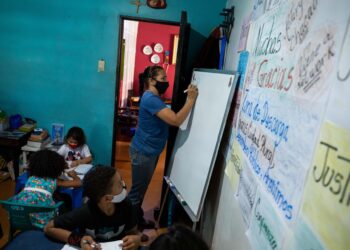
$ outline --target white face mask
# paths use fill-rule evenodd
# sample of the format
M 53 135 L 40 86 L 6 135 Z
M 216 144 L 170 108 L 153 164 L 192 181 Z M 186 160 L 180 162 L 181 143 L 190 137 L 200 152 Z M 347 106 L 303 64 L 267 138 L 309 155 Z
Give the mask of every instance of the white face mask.
M 123 187 L 122 192 L 120 194 L 116 195 L 114 195 L 112 200 L 110 201 L 113 203 L 119 203 L 121 202 L 126 198 L 127 194 L 126 188 Z

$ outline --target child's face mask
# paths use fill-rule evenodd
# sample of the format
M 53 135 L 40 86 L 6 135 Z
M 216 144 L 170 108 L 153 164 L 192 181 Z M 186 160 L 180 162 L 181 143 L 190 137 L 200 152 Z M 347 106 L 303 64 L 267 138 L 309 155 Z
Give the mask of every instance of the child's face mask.
M 126 198 L 127 194 L 126 188 L 123 187 L 123 188 L 120 194 L 116 195 L 114 195 L 112 200 L 110 201 L 113 203 L 119 203 L 121 202 Z
M 68 143 L 69 147 L 73 149 L 76 149 L 78 146 L 78 144 L 74 144 Z
M 78 143 L 75 139 L 71 138 L 70 137 L 67 141 L 68 146 L 72 149 L 74 149 L 78 147 Z

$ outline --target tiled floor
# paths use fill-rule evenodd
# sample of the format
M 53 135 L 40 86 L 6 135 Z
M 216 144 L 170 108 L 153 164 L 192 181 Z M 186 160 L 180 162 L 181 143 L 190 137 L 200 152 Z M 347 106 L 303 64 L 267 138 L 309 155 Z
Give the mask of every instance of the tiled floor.
M 155 173 L 153 177 L 150 185 L 145 197 L 143 208 L 145 212 L 145 218 L 153 220 L 153 211 L 155 207 L 160 207 L 160 199 L 161 189 L 164 167 L 165 155 L 165 151 L 163 151 L 160 157 Z M 129 191 L 131 184 L 131 168 L 128 151 L 129 147 L 129 142 L 117 142 L 116 149 L 116 163 L 115 165 L 120 172 L 126 183 Z M 15 182 L 9 179 L 0 183 L 0 199 L 6 199 L 14 194 Z M 6 244 L 7 240 L 9 227 L 8 222 L 7 215 L 4 209 L 0 206 L 0 221 L 4 232 L 4 236 L 0 240 L 0 250 Z M 146 230 L 145 233 L 150 236 L 150 239 L 152 240 L 161 232 L 165 230 Z

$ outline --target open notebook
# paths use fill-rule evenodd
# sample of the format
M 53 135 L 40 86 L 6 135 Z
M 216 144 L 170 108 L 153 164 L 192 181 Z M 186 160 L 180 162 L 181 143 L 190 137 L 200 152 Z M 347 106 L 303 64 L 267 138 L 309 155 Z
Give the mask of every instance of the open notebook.
M 73 179 L 66 174 L 74 169 L 77 174 L 78 174 L 82 181 L 85 175 L 93 166 L 92 164 L 81 164 L 76 167 L 69 168 L 65 170 L 65 171 L 60 177 L 60 179 L 67 180 L 71 180 Z
M 118 240 L 120 241 L 115 241 L 100 243 L 102 250 L 122 250 L 122 240 Z M 67 244 L 61 249 L 64 250 L 74 250 L 79 249 L 81 248 L 75 247 Z

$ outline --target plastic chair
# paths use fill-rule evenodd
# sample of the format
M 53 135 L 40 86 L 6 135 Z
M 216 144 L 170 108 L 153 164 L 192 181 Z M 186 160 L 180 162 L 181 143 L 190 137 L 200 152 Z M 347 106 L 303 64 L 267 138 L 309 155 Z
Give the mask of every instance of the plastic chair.
M 72 209 L 78 208 L 82 206 L 83 202 L 83 187 L 70 188 L 68 187 L 60 187 L 56 190 L 60 193 L 64 193 L 69 195 L 72 201 Z
M 15 189 L 15 194 L 17 194 L 24 188 L 27 181 L 29 177 L 29 172 L 25 171 L 27 172 L 25 172 L 19 176 L 17 177 Z
M 44 226 L 40 225 L 33 225 L 30 217 L 30 214 L 34 213 L 47 212 L 53 212 L 58 215 L 59 208 L 64 202 L 59 202 L 54 206 L 47 206 L 35 205 L 23 204 L 16 202 L 11 202 L 11 198 L 7 200 L 0 200 L 0 203 L 2 206 L 8 213 L 10 224 L 9 240 L 13 239 L 14 233 L 18 230 L 22 231 L 29 230 L 38 230 L 43 229 Z

